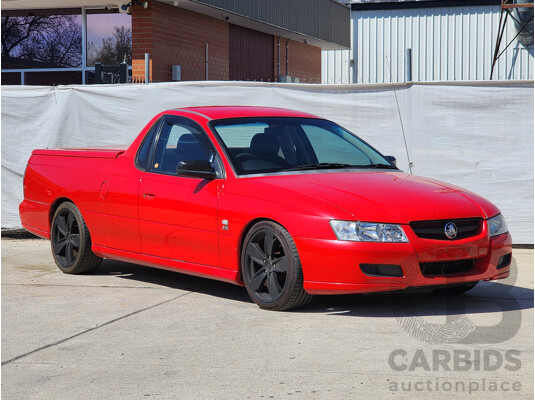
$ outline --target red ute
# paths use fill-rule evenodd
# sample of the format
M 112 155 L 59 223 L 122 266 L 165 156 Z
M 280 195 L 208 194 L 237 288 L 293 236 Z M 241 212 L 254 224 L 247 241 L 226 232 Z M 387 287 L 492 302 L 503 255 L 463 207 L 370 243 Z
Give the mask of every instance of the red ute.
M 425 287 L 450 293 L 460 293 L 470 289 L 479 281 L 506 278 L 510 270 L 512 243 L 504 218 L 492 203 L 464 189 L 430 179 L 408 175 L 395 167 L 395 159 L 382 155 L 359 138 L 334 123 L 305 113 L 281 109 L 257 107 L 200 107 L 165 111 L 153 118 L 129 148 L 122 149 L 79 149 L 35 150 L 30 158 L 24 179 L 24 200 L 20 206 L 21 222 L 27 230 L 51 241 L 52 253 L 59 268 L 66 273 L 86 273 L 96 270 L 103 258 L 122 260 L 245 285 L 252 299 L 263 309 L 283 310 L 303 306 L 316 294 L 359 293 L 397 290 L 412 287 Z

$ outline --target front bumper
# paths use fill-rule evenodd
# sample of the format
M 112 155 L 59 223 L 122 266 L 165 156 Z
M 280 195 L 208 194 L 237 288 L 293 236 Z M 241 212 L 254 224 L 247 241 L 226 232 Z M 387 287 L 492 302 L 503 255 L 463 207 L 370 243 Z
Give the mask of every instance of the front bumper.
M 497 268 L 501 260 L 503 265 L 504 256 L 512 253 L 512 240 L 509 233 L 488 238 L 486 230 L 479 236 L 456 241 L 444 241 L 420 239 L 413 234 L 409 235 L 409 243 L 371 243 L 303 238 L 294 238 L 300 255 L 304 277 L 304 289 L 311 294 L 340 294 L 365 293 L 400 290 L 406 288 L 456 284 L 473 281 L 502 279 L 508 277 L 510 272 L 510 264 Z M 433 275 L 424 275 L 419 264 L 457 260 L 473 260 L 473 266 L 468 271 Z M 404 276 L 398 277 L 370 276 L 361 271 L 360 264 L 377 264 L 400 265 Z

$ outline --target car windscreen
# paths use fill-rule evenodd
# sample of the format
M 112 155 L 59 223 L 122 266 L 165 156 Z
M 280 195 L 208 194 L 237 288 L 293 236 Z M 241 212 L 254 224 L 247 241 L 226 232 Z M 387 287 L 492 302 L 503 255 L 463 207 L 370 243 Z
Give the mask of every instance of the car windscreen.
M 388 160 L 369 145 L 353 134 L 330 121 L 310 118 L 253 117 L 211 121 L 211 126 L 220 139 L 235 170 L 240 175 L 305 170 L 355 168 L 373 168 L 396 169 Z

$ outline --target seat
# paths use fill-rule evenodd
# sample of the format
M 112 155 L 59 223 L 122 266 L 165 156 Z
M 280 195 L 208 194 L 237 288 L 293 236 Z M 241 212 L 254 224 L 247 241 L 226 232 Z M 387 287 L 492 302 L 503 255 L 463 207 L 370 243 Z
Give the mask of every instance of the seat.
M 194 135 L 190 134 L 182 134 L 177 143 L 178 162 L 185 160 L 208 160 L 209 158 L 199 142 L 197 140 Z
M 283 158 L 278 155 L 280 147 L 279 137 L 273 134 L 265 133 L 259 133 L 252 136 L 250 147 L 250 152 L 259 160 L 272 164 L 272 167 L 288 167 L 288 163 Z
M 178 164 L 178 156 L 176 148 L 173 148 L 169 149 L 165 149 L 164 152 L 163 160 L 162 164 L 159 168 L 155 169 L 162 172 L 175 172 Z
M 275 135 L 278 139 L 280 146 L 280 151 L 282 152 L 282 156 L 286 164 L 288 164 L 291 166 L 297 166 L 297 158 L 294 144 L 290 136 L 287 132 L 287 129 L 281 126 L 271 126 L 264 129 L 265 134 Z
M 164 172 L 170 172 L 175 173 L 180 161 L 187 160 L 207 160 L 208 158 L 202 147 L 192 134 L 184 134 L 180 136 L 175 149 L 166 149 L 165 152 L 161 170 Z

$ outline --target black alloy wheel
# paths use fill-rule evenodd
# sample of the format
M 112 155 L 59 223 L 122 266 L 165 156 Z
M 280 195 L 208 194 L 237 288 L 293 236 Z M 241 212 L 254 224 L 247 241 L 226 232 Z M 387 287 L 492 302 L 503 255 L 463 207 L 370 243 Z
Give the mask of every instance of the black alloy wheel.
M 312 296 L 305 292 L 303 288 L 303 275 L 298 253 L 294 242 L 289 233 L 280 225 L 270 221 L 263 221 L 254 225 L 246 236 L 242 252 L 242 272 L 245 285 L 251 298 L 262 308 L 272 310 L 286 310 L 302 306 L 311 300 Z
M 63 273 L 74 274 L 80 274 L 92 272 L 98 269 L 102 260 L 91 251 L 91 241 L 89 232 L 80 212 L 74 204 L 69 202 L 63 202 L 57 209 L 53 216 L 51 228 L 51 244 L 53 257 L 57 265 Z

